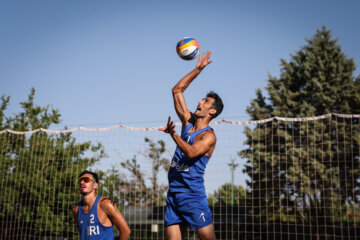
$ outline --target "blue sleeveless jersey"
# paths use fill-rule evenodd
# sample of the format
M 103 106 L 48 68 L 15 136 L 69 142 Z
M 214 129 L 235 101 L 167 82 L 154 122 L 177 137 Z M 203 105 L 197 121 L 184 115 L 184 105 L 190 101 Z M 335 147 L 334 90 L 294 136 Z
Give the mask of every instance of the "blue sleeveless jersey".
M 83 240 L 113 240 L 114 238 L 113 231 L 113 227 L 112 226 L 108 227 L 102 225 L 99 220 L 97 216 L 97 211 L 98 203 L 101 197 L 102 196 L 97 196 L 94 204 L 90 212 L 85 214 L 82 210 L 82 200 L 79 205 L 78 218 L 78 224 L 80 235 L 80 239 Z
M 210 158 L 205 155 L 201 155 L 195 158 L 189 158 L 177 147 L 172 160 L 170 168 L 168 174 L 169 188 L 169 192 L 186 192 L 199 193 L 202 195 L 206 195 L 205 191 L 204 180 L 204 175 L 206 166 Z M 196 136 L 201 133 L 210 129 L 212 129 L 209 126 L 198 131 L 189 133 L 188 132 L 193 126 L 193 124 L 188 124 L 185 128 L 181 135 L 181 138 L 188 143 L 192 145 Z

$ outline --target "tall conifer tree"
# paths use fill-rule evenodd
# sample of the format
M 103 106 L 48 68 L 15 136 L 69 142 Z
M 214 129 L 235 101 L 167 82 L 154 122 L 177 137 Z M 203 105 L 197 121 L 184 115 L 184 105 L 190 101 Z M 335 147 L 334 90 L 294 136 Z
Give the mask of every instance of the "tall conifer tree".
M 252 190 L 253 208 L 254 216 L 258 217 L 257 221 L 264 223 L 281 221 L 292 222 L 303 222 L 318 235 L 329 235 L 329 230 L 323 226 L 340 222 L 346 217 L 346 207 L 358 205 L 360 199 L 359 134 L 359 118 L 341 119 L 334 115 L 327 119 L 315 121 L 295 122 L 272 121 L 246 130 L 248 148 L 238 154 L 247 159 L 245 171 L 251 177 L 248 186 Z M 354 78 L 355 65 L 354 61 L 343 53 L 337 39 L 332 39 L 331 31 L 323 26 L 313 37 L 307 40 L 307 44 L 294 54 L 289 61 L 281 59 L 281 72 L 280 77 L 269 76 L 268 83 L 266 87 L 267 94 L 263 94 L 261 90 L 256 90 L 256 98 L 252 100 L 247 110 L 252 120 L 260 120 L 276 116 L 294 118 L 310 117 L 333 113 L 350 114 L 360 114 L 360 77 Z M 316 228 L 310 226 L 321 226 Z

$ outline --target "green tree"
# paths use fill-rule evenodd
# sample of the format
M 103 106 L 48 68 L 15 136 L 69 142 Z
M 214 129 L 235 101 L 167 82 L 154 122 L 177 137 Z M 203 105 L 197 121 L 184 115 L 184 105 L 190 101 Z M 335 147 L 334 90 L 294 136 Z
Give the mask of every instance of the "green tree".
M 238 185 L 233 185 L 230 183 L 225 183 L 224 185 L 220 186 L 218 190 L 215 190 L 213 194 L 210 194 L 208 198 L 209 204 L 210 206 L 217 205 L 230 205 L 232 204 L 244 206 L 246 205 L 246 201 L 247 195 L 246 189 L 242 186 Z
M 39 239 L 45 236 L 50 237 L 60 236 L 71 239 L 77 231 L 72 218 L 71 209 L 80 197 L 76 182 L 78 174 L 83 170 L 91 166 L 105 156 L 102 144 L 93 144 L 89 141 L 85 142 L 77 142 L 70 132 L 61 134 L 49 134 L 43 130 L 30 134 L 15 134 L 7 132 L 0 133 L 0 173 L 2 177 L 0 181 L 0 239 Z M 31 131 L 42 128 L 47 129 L 54 124 L 60 123 L 60 113 L 56 110 L 34 105 L 35 89 L 31 89 L 28 100 L 21 103 L 22 111 L 10 117 L 5 117 L 5 111 L 11 98 L 3 96 L 0 111 L 0 130 L 9 129 L 16 131 Z
M 148 143 L 148 148 L 142 154 L 151 164 L 151 175 L 150 179 L 151 185 L 147 184 L 146 177 L 146 173 L 142 171 L 136 155 L 131 159 L 128 159 L 120 165 L 130 173 L 130 178 L 127 180 L 118 180 L 116 184 L 122 184 L 114 187 L 122 190 L 125 197 L 123 203 L 127 205 L 140 206 L 160 206 L 165 204 L 165 193 L 168 187 L 160 183 L 159 184 L 158 176 L 161 170 L 168 171 L 170 166 L 169 160 L 163 156 L 166 151 L 165 142 L 161 140 L 155 142 L 149 138 L 145 138 L 145 142 Z
M 170 160 L 162 156 L 164 154 L 166 150 L 165 146 L 165 142 L 162 140 L 155 142 L 148 138 L 145 138 L 145 142 L 149 143 L 149 147 L 145 154 L 147 158 L 151 160 L 152 168 L 152 175 L 151 180 L 152 186 L 151 193 L 152 197 L 151 198 L 155 200 L 155 205 L 158 206 L 163 205 L 165 202 L 165 193 L 167 189 L 167 186 L 160 184 L 158 180 L 158 175 L 160 170 L 162 169 L 167 172 L 168 172 L 170 167 Z
M 253 214 L 258 216 L 261 222 L 278 221 L 294 221 L 298 220 L 314 226 L 324 226 L 332 221 L 338 221 L 342 217 L 347 215 L 341 210 L 341 206 L 359 203 L 360 172 L 359 159 L 359 118 L 341 118 L 333 114 L 331 118 L 318 121 L 295 122 L 271 121 L 246 130 L 248 148 L 238 154 L 248 159 L 245 167 L 245 171 L 251 179 L 247 184 L 250 188 L 253 201 Z M 316 116 L 333 113 L 352 114 L 360 112 L 360 77 L 354 77 L 355 63 L 343 53 L 337 39 L 332 39 L 330 30 L 323 26 L 313 37 L 307 40 L 307 44 L 294 54 L 289 61 L 281 59 L 281 72 L 280 77 L 269 76 L 266 96 L 260 90 L 256 90 L 256 98 L 252 100 L 247 110 L 252 120 L 260 120 L 276 116 L 294 118 Z M 317 234 L 326 234 L 326 229 L 314 228 Z
M 136 206 L 147 206 L 151 205 L 150 189 L 146 186 L 146 182 L 145 173 L 141 169 L 140 164 L 138 164 L 137 157 L 135 154 L 132 159 L 128 159 L 124 162 L 121 163 L 121 166 L 128 171 L 130 175 L 128 179 L 116 182 L 115 189 L 122 189 L 124 192 L 124 201 L 123 203 L 126 207 L 127 205 Z

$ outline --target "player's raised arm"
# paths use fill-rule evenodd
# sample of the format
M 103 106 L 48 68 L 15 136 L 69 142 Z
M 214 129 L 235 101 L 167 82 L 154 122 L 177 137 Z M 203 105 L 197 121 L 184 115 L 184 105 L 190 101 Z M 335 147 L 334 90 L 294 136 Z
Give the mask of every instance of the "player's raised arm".
M 183 124 L 183 127 L 188 122 L 191 116 L 191 113 L 189 109 L 188 111 L 183 93 L 194 79 L 195 79 L 206 66 L 212 62 L 213 61 L 209 60 L 211 53 L 212 52 L 208 51 L 201 56 L 199 55 L 198 61 L 194 70 L 193 70 L 185 76 L 172 88 L 172 92 L 174 101 L 175 110 L 178 116 Z

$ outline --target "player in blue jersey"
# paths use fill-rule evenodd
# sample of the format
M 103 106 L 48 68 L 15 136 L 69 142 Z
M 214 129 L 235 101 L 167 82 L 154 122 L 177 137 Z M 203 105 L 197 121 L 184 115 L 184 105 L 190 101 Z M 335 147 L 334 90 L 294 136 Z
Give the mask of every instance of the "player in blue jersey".
M 127 240 L 130 234 L 130 230 L 126 221 L 114 203 L 110 200 L 102 196 L 97 196 L 95 191 L 98 187 L 98 175 L 93 172 L 85 170 L 79 176 L 78 181 L 82 198 L 82 199 L 72 210 L 74 219 L 77 224 L 80 234 L 80 240 L 114 240 L 113 229 L 113 223 L 117 227 L 120 233 L 119 240 Z
M 170 134 L 177 146 L 168 174 L 169 188 L 166 203 L 165 217 L 166 235 L 167 239 L 182 239 L 184 232 L 186 226 L 195 231 L 200 239 L 216 239 L 212 222 L 212 214 L 209 208 L 204 185 L 204 176 L 205 168 L 215 148 L 216 142 L 216 137 L 213 129 L 209 127 L 210 121 L 221 113 L 223 106 L 222 100 L 216 93 L 212 92 L 208 93 L 206 97 L 200 100 L 194 113 L 192 113 L 188 110 L 183 93 L 194 79 L 199 75 L 204 68 L 212 62 L 210 59 L 211 52 L 207 52 L 200 56 L 195 68 L 183 78 L 172 88 L 175 110 L 182 123 L 182 129 L 180 137 L 176 132 L 174 123 L 169 116 L 167 127 L 158 129 Z

